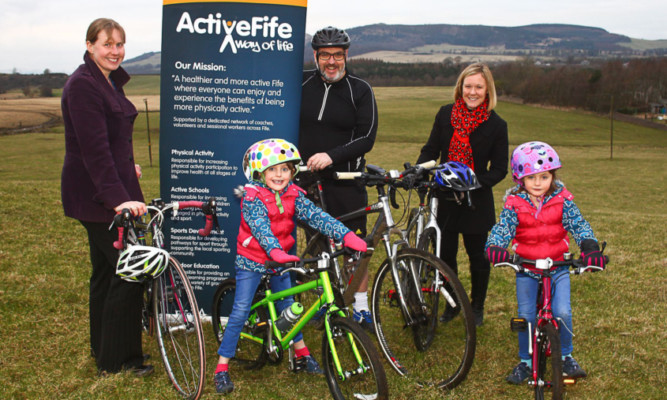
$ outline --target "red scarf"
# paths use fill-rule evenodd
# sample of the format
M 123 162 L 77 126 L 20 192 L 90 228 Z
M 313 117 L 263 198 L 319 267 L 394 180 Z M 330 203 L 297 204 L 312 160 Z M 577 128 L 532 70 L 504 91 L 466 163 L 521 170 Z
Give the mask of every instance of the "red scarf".
M 454 129 L 454 133 L 450 142 L 448 157 L 449 161 L 457 161 L 465 164 L 474 170 L 474 165 L 471 146 L 469 140 L 470 135 L 475 131 L 478 126 L 490 118 L 490 112 L 488 109 L 488 97 L 482 104 L 472 111 L 468 109 L 463 98 L 459 98 L 455 103 L 452 110 L 451 119 L 451 124 Z

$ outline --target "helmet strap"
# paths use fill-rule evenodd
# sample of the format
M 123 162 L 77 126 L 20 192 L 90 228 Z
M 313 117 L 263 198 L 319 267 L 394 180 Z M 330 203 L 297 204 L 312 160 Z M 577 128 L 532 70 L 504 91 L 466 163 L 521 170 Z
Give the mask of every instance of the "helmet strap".
M 533 196 L 529 194 L 529 198 L 530 197 L 535 199 L 537 203 L 536 207 L 535 218 L 537 218 L 540 213 L 541 212 L 545 196 Z M 535 203 L 532 204 L 535 205 Z
M 275 196 L 276 204 L 279 210 L 280 214 L 284 214 L 284 208 L 282 204 L 280 195 L 278 191 L 275 191 Z M 263 173 L 261 173 L 261 181 L 268 189 L 268 186 L 266 183 L 265 178 Z M 269 188 L 271 191 L 272 189 Z

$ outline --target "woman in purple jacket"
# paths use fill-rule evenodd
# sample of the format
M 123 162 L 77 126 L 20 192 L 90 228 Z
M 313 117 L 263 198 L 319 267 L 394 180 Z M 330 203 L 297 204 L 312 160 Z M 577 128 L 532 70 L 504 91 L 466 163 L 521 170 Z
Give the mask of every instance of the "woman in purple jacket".
M 130 77 L 120 66 L 125 54 L 125 32 L 118 22 L 102 18 L 92 22 L 87 31 L 85 61 L 70 77 L 64 88 L 62 98 L 62 111 L 65 127 L 65 142 L 66 150 L 61 181 L 62 202 L 66 216 L 77 219 L 87 229 L 92 267 L 89 302 L 91 354 L 95 358 L 99 372 L 113 373 L 128 369 L 141 377 L 153 372 L 153 367 L 144 363 L 141 341 L 142 286 L 124 281 L 115 275 L 118 252 L 112 244 L 118 238 L 116 229 L 108 230 L 115 213 L 127 207 L 136 216 L 147 212 L 138 180 L 140 168 L 134 164 L 132 142 L 133 123 L 138 111 L 125 96 L 122 88 Z

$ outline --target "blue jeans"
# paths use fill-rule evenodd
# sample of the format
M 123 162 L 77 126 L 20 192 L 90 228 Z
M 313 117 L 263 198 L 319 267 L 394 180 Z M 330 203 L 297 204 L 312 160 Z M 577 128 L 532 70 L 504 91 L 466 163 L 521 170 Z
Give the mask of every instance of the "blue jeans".
M 235 354 L 238 341 L 245 322 L 249 316 L 252 303 L 255 293 L 262 277 L 262 274 L 243 269 L 235 268 L 236 274 L 236 289 L 233 307 L 229 317 L 227 326 L 220 346 L 218 350 L 218 354 L 223 357 L 232 358 Z M 270 280 L 270 285 L 273 293 L 291 288 L 289 273 L 281 276 L 272 276 Z M 276 307 L 278 314 L 285 308 L 290 306 L 295 302 L 291 296 L 276 302 Z M 297 342 L 303 339 L 302 333 L 298 333 L 292 341 Z
M 561 345 L 561 355 L 567 355 L 571 354 L 573 350 L 572 339 L 572 313 L 570 299 L 570 278 L 568 270 L 565 269 L 556 273 L 552 278 L 552 310 L 555 318 L 560 318 L 559 323 L 559 329 Z M 537 301 L 539 281 L 523 273 L 516 273 L 516 292 L 518 307 L 518 313 L 520 318 L 525 318 L 534 328 L 537 312 Z M 519 352 L 520 359 L 530 359 L 528 344 L 528 331 L 518 332 Z

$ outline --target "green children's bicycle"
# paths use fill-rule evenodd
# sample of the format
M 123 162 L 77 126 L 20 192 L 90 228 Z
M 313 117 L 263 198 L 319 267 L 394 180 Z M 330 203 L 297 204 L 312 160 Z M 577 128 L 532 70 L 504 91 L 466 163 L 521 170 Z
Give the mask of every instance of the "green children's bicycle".
M 297 370 L 290 344 L 293 339 L 320 310 L 325 310 L 322 340 L 322 365 L 329 389 L 335 399 L 388 399 L 388 392 L 386 376 L 379 354 L 370 338 L 357 323 L 347 316 L 347 312 L 337 305 L 329 274 L 332 268 L 331 258 L 343 254 L 344 249 L 333 254 L 323 253 L 318 257 L 282 264 L 268 261 L 266 274 L 262 278 L 255 296 L 249 317 L 241 333 L 234 361 L 246 369 L 257 369 L 268 363 L 278 363 L 283 359 L 286 349 L 289 353 L 290 369 Z M 214 296 L 212 310 L 213 329 L 218 343 L 222 340 L 235 297 L 236 279 L 227 279 L 219 284 Z M 280 317 L 276 310 L 276 301 L 308 291 L 321 291 L 321 296 L 309 305 L 304 305 L 305 310 L 289 329 L 282 333 L 276 322 Z M 269 285 L 271 276 L 285 274 L 291 271 L 312 276 L 312 280 L 276 293 L 272 292 Z M 305 267 L 316 263 L 314 268 Z

